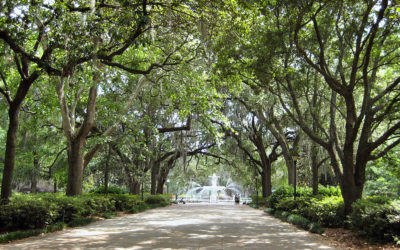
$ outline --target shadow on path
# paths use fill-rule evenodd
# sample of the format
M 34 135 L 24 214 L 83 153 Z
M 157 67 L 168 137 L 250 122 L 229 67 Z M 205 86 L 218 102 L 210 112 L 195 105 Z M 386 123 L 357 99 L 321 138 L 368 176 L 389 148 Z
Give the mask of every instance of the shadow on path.
M 321 236 L 312 234 L 280 221 L 263 213 L 263 211 L 250 208 L 246 206 L 187 204 L 156 209 L 137 214 L 96 222 L 87 226 L 44 235 L 0 246 L 1 249 L 138 249 L 333 249 Z

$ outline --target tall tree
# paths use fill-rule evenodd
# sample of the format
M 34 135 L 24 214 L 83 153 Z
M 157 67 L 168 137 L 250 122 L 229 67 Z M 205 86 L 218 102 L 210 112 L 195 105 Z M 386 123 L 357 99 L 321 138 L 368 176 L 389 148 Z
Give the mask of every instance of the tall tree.
M 283 108 L 311 139 L 327 150 L 341 188 L 347 214 L 351 211 L 351 204 L 361 197 L 365 181 L 365 173 L 367 162 L 380 158 L 400 143 L 398 136 L 400 125 L 398 111 L 400 107 L 398 87 L 400 83 L 400 77 L 393 71 L 398 65 L 397 61 L 399 49 L 395 44 L 398 40 L 399 30 L 399 21 L 390 5 L 395 3 L 384 0 L 360 2 L 342 1 L 337 2 L 309 1 L 285 5 L 278 5 L 274 8 L 277 31 L 288 32 L 287 41 L 282 43 L 280 49 L 286 56 L 282 56 L 279 64 L 284 70 L 275 70 L 276 91 L 279 96 Z M 330 107 L 329 122 L 322 121 L 319 116 L 312 116 L 315 123 L 320 127 L 322 134 L 316 134 L 304 117 L 308 110 L 319 109 L 308 104 L 305 111 L 300 105 L 307 103 L 304 99 L 312 81 L 304 73 L 308 67 L 323 80 L 326 90 L 327 102 Z

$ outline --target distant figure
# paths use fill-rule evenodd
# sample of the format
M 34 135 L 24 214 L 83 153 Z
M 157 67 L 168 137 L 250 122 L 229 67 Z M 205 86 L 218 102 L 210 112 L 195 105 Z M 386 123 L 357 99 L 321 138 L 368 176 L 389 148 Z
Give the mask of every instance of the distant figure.
M 186 203 L 183 198 L 183 196 L 179 202 L 180 203 L 186 204 L 184 203 Z
M 240 202 L 240 196 L 237 194 L 235 194 L 234 199 L 236 204 L 239 204 Z
M 176 199 L 174 200 L 178 200 L 178 193 L 176 193 Z

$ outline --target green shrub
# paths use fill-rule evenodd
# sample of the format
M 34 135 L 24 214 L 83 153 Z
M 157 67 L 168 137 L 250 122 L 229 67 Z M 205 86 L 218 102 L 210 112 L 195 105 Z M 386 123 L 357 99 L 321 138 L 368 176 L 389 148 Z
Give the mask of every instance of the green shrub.
M 64 229 L 67 225 L 63 223 L 57 223 L 52 225 L 51 225 L 43 229 L 36 229 L 12 232 L 0 235 L 0 243 L 6 243 L 11 241 L 25 238 L 45 233 L 57 231 Z
M 38 235 L 44 232 L 43 231 L 42 229 L 30 229 L 32 230 L 21 231 L 17 231 L 4 234 L 0 235 L 0 243 L 6 243 L 11 241 L 25 238 Z
M 275 217 L 279 218 L 283 218 L 282 213 L 284 212 L 280 210 L 275 210 L 274 215 Z
M 309 225 L 311 222 L 307 219 L 300 215 L 295 214 L 291 214 L 287 217 L 287 221 L 295 225 L 299 226 L 304 229 L 308 230 L 309 229 Z
M 160 195 L 147 195 L 145 198 L 145 202 L 148 204 L 158 204 L 162 203 L 169 202 L 169 200 L 167 196 L 166 195 L 162 195 L 158 194 Z
M 76 196 L 72 197 L 66 196 L 63 194 L 51 194 L 46 194 L 37 194 L 37 196 L 49 203 L 55 204 L 58 210 L 57 217 L 55 221 L 65 222 L 67 223 L 73 220 L 81 217 L 90 215 L 90 209 L 87 208 L 85 204 L 85 199 L 80 196 Z
M 286 211 L 282 211 L 281 216 L 282 216 L 282 220 L 283 218 L 286 222 L 287 220 L 287 218 L 292 214 L 290 212 Z
M 313 233 L 321 234 L 324 233 L 325 229 L 321 227 L 318 223 L 312 222 L 308 225 L 308 230 Z
M 266 213 L 273 215 L 275 211 L 274 209 L 270 208 L 265 208 L 264 211 Z
M 250 204 L 249 202 L 249 206 L 253 208 L 258 209 L 259 207 L 259 205 L 255 203 L 251 202 Z
M 297 196 L 301 197 L 304 196 L 312 196 L 312 188 L 308 187 L 297 187 L 297 188 L 296 192 Z
M 263 197 L 261 196 L 263 195 L 258 195 L 258 205 L 261 206 L 267 206 L 267 199 L 269 198 Z M 257 203 L 257 195 L 252 195 L 252 197 L 251 195 L 252 203 Z
M 339 186 L 328 186 L 326 187 L 322 185 L 319 185 L 318 188 L 318 194 L 322 196 L 341 196 L 341 191 Z
M 14 230 L 23 229 L 28 229 L 43 228 L 48 225 L 54 223 L 58 215 L 57 207 L 53 204 L 47 202 L 40 198 L 36 199 L 32 196 L 24 195 L 16 195 L 8 204 L 0 206 L 0 227 L 2 228 Z
M 128 210 L 127 209 L 127 213 L 134 213 L 132 214 L 137 213 L 143 211 L 144 211 L 150 208 L 149 205 L 143 204 L 139 204 L 133 207 Z
M 109 186 L 108 189 L 108 194 L 124 194 L 128 193 L 127 190 L 116 186 Z M 103 185 L 89 191 L 89 193 L 101 194 L 105 194 L 105 187 Z
M 97 215 L 108 212 L 116 210 L 115 206 L 115 202 L 114 200 L 104 196 L 100 195 L 85 195 L 80 197 L 82 200 L 83 198 L 86 211 L 86 216 L 93 215 Z
M 110 199 L 114 201 L 115 206 L 116 210 L 121 211 L 125 211 L 130 209 L 134 207 L 135 205 L 143 203 L 138 195 L 118 194 L 111 194 L 113 195 L 109 195 Z
M 282 219 L 286 221 L 287 217 L 291 214 L 290 213 L 286 211 L 276 210 L 275 211 L 274 216 L 278 218 Z
M 278 202 L 284 198 L 290 197 L 293 196 L 293 188 L 290 186 L 281 186 L 268 197 L 266 202 L 268 207 L 275 209 Z
M 109 212 L 102 214 L 102 216 L 100 217 L 107 219 L 109 219 L 116 216 L 118 214 L 114 212 Z
M 84 217 L 86 218 L 81 218 L 75 219 L 69 222 L 68 225 L 70 227 L 77 227 L 86 225 L 95 221 L 97 220 L 91 217 Z
M 292 197 L 288 197 L 283 199 L 276 204 L 276 209 L 286 211 L 293 213 L 299 214 L 303 216 L 307 216 L 306 215 L 305 211 L 307 210 L 311 203 L 312 197 L 308 196 L 304 196 L 306 197 L 297 197 L 295 201 Z
M 350 225 L 352 229 L 357 230 L 360 235 L 369 237 L 371 239 L 381 242 L 390 242 L 400 237 L 400 200 L 391 200 L 382 196 L 372 196 L 356 201 L 352 206 L 352 212 L 349 216 Z
M 343 226 L 345 222 L 344 205 L 342 197 L 333 196 L 329 196 L 325 197 L 319 196 L 315 198 L 308 196 L 303 197 L 297 197 L 295 201 L 292 197 L 288 197 L 281 200 L 275 203 L 276 209 L 300 215 L 314 222 L 327 226 L 336 227 Z
M 170 205 L 170 203 L 168 202 L 160 202 L 162 203 L 150 204 L 148 205 L 150 209 L 151 208 L 164 207 Z
M 341 197 L 333 196 L 329 197 L 324 197 L 321 201 L 317 198 L 313 198 L 311 199 L 308 207 L 303 207 L 301 210 L 301 214 L 312 221 L 328 227 L 339 227 L 344 226 L 346 218 L 345 214 L 343 198 Z
M 121 211 L 126 210 L 133 212 L 139 212 L 151 208 L 169 205 L 169 195 L 154 195 L 146 196 L 146 203 L 139 198 L 139 196 L 135 196 L 124 194 L 111 194 L 106 196 L 97 194 L 87 194 L 80 196 L 68 197 L 62 194 L 17 194 L 12 197 L 10 202 L 5 205 L 0 205 L 0 228 L 7 230 L 13 230 L 40 229 L 58 222 L 64 222 L 70 225 L 82 225 L 79 221 L 83 221 L 84 224 L 93 220 L 88 216 L 95 215 L 102 216 L 108 218 L 114 215 L 117 210 Z

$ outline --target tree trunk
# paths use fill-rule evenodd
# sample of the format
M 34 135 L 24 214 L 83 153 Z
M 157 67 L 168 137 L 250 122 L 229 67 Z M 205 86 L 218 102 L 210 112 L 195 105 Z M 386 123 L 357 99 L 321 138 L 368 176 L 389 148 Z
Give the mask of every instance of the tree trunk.
M 97 95 L 97 86 L 92 86 L 89 91 L 89 95 L 87 103 L 85 120 L 77 131 L 75 131 L 75 119 L 74 108 L 71 108 L 71 114 L 69 111 L 67 102 L 65 97 L 64 84 L 65 86 L 64 78 L 62 77 L 59 84 L 56 86 L 62 117 L 62 125 L 64 133 L 67 139 L 68 165 L 69 165 L 67 186 L 66 193 L 67 196 L 81 195 L 82 193 L 83 172 L 85 164 L 84 153 L 87 136 L 94 124 L 95 116 L 95 107 Z M 76 102 L 80 94 L 78 92 Z
M 164 185 L 166 181 L 169 171 L 170 167 L 171 168 L 174 161 L 169 161 L 167 164 L 167 166 L 164 166 L 160 171 L 158 180 L 157 185 L 157 194 L 163 194 L 164 189 Z
M 129 193 L 133 195 L 138 195 L 140 192 L 140 183 L 134 176 L 130 176 L 129 179 Z
M 285 154 L 283 154 L 285 160 L 288 174 L 288 185 L 294 185 L 294 164 L 293 159 L 292 159 L 290 154 L 283 153 Z
M 269 169 L 269 175 L 267 169 L 265 169 L 261 174 L 262 193 L 262 197 L 265 198 L 271 195 L 272 193 L 271 176 L 271 169 Z
M 312 177 L 312 191 L 313 195 L 317 195 L 318 193 L 318 183 L 319 185 L 318 179 L 319 175 L 318 174 L 318 169 L 319 165 L 318 162 L 318 158 L 317 145 L 313 142 L 312 141 L 311 155 L 311 159 Z
M 82 193 L 83 174 L 84 160 L 84 146 L 85 138 L 77 138 L 79 139 L 71 140 L 71 144 L 68 148 L 68 162 L 69 166 L 68 173 L 68 178 L 66 194 L 68 196 L 81 195 Z
M 15 163 L 16 146 L 17 140 L 17 136 L 19 121 L 19 115 L 20 105 L 10 105 L 9 114 L 9 124 L 7 134 L 4 167 L 1 194 L 1 200 L 6 201 L 11 197 L 12 185 L 12 180 Z
M 344 201 L 345 209 L 345 214 L 348 215 L 351 213 L 352 209 L 352 204 L 357 200 L 361 198 L 362 198 L 363 185 L 355 185 L 354 181 L 347 181 L 348 177 L 344 177 L 343 188 L 341 188 L 342 196 Z
M 160 167 L 160 163 L 159 162 L 151 161 L 152 166 L 151 169 L 151 193 L 152 195 L 156 194 L 157 190 L 157 182 L 159 174 Z
M 107 157 L 104 171 L 104 182 L 105 194 L 108 194 L 109 178 L 109 167 L 111 155 L 112 147 L 109 143 L 109 148 Z
M 38 155 L 36 151 L 33 151 L 34 158 L 33 163 L 33 172 L 31 178 L 31 182 L 30 193 L 37 193 L 37 184 L 38 176 L 40 169 L 39 161 L 38 159 Z
M 159 179 L 157 183 L 157 188 L 156 193 L 159 194 L 163 194 L 164 188 L 165 180 L 161 180 Z
M 57 193 L 57 180 L 55 179 L 54 181 L 53 192 L 56 193 Z
M 12 180 L 15 163 L 16 148 L 18 127 L 19 125 L 19 113 L 21 105 L 25 98 L 30 88 L 33 83 L 39 76 L 39 72 L 36 71 L 28 77 L 23 79 L 20 83 L 17 90 L 14 100 L 12 100 L 10 95 L 6 93 L 6 98 L 9 104 L 9 109 L 8 113 L 9 117 L 9 124 L 7 134 L 5 155 L 4 164 L 3 176 L 1 190 L 1 202 L 7 202 L 11 196 L 12 186 Z M 23 66 L 25 76 L 29 75 L 29 66 L 27 62 L 23 56 L 21 59 Z

